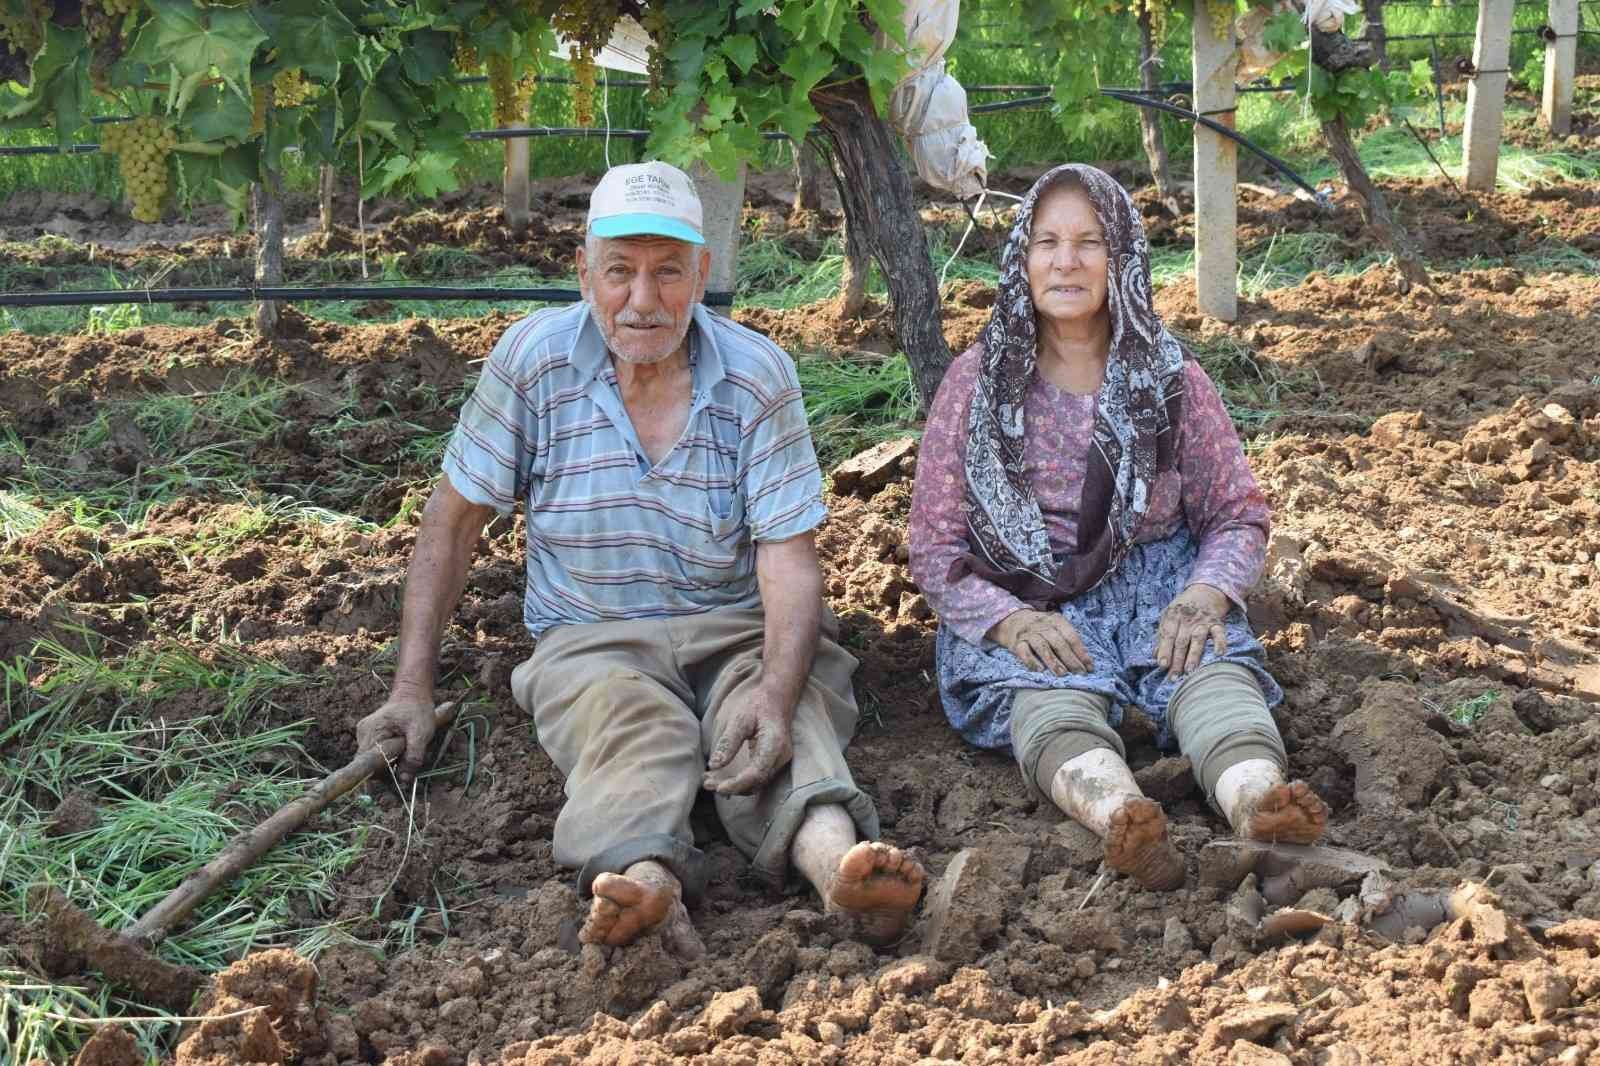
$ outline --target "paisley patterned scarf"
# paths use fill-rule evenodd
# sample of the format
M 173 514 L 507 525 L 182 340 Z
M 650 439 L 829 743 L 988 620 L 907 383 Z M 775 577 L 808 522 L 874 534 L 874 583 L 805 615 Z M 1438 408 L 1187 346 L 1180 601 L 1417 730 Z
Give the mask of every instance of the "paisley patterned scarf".
M 991 317 L 981 335 L 981 370 L 971 408 L 965 466 L 971 551 L 965 561 L 973 571 L 1032 602 L 1051 603 L 1071 598 L 1095 586 L 1121 563 L 1147 510 L 1156 476 L 1174 465 L 1174 445 L 1181 414 L 1185 351 L 1162 324 L 1154 309 L 1148 242 L 1138 211 L 1128 193 L 1110 175 L 1091 167 L 1068 163 L 1041 176 L 1023 200 L 1001 260 L 999 284 Z M 1024 468 L 1024 399 L 1037 367 L 1037 327 L 1026 265 L 1035 207 L 1043 193 L 1062 184 L 1076 184 L 1086 192 L 1104 229 L 1108 252 L 1107 304 L 1110 317 L 1110 353 L 1096 405 L 1089 463 L 1079 515 L 1076 554 L 1056 555 L 1051 549 L 1041 511 Z

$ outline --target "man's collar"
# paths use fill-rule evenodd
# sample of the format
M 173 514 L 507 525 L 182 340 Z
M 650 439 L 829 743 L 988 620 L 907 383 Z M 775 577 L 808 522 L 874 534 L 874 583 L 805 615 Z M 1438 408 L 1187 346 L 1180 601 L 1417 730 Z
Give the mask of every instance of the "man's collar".
M 698 347 L 692 386 L 697 393 L 703 393 L 725 378 L 725 363 L 717 344 L 709 313 L 701 302 L 692 308 L 691 331 L 697 333 Z M 585 302 L 579 305 L 583 308 L 583 320 L 570 355 L 570 364 L 587 381 L 597 379 L 610 364 L 609 354 L 599 327 L 594 318 L 591 305 Z

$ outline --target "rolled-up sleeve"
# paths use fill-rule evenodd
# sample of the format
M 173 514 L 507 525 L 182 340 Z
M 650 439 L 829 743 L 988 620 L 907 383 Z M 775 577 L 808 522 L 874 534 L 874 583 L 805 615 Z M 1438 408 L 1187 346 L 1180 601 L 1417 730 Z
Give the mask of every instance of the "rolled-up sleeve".
M 1204 583 L 1219 589 L 1240 606 L 1263 570 L 1270 527 L 1270 508 L 1249 467 L 1240 438 L 1228 415 L 1216 388 L 1198 362 L 1191 361 L 1187 366 L 1182 430 L 1178 450 L 1182 506 L 1186 521 L 1198 544 L 1198 554 L 1188 584 Z
M 800 387 L 791 364 L 785 358 L 780 375 L 754 415 L 742 427 L 740 445 L 740 488 L 744 495 L 746 520 L 752 539 L 759 543 L 785 540 L 817 528 L 827 514 L 822 498 L 822 479 L 807 420 Z
M 981 644 L 992 626 L 1027 605 L 1015 596 L 969 571 L 962 559 L 970 551 L 965 507 L 965 447 L 969 412 L 979 363 L 976 347 L 963 354 L 947 371 L 930 411 L 918 455 L 908 531 L 911 575 L 942 623 L 971 644 Z
M 538 315 L 514 324 L 502 336 L 484 366 L 478 382 L 463 409 L 444 456 L 443 470 L 453 487 L 468 500 L 508 514 L 526 497 L 538 449 L 539 436 L 538 413 L 527 382 L 525 340 L 532 334 Z

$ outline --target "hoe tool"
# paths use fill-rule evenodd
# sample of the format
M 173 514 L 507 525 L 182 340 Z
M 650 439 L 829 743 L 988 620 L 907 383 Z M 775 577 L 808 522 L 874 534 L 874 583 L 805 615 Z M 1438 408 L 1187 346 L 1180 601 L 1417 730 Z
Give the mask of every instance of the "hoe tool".
M 394 737 L 358 754 L 354 759 L 250 829 L 236 837 L 122 933 L 108 931 L 53 886 L 37 885 L 29 895 L 32 908 L 43 911 L 47 920 L 46 969 L 58 974 L 72 972 L 85 961 L 116 985 L 137 991 L 151 1002 L 177 1012 L 187 1009 L 204 976 L 197 971 L 158 959 L 149 951 L 216 889 L 232 880 L 318 812 L 403 754 L 405 740 Z M 450 701 L 434 709 L 436 727 L 445 727 L 455 718 L 456 704 Z

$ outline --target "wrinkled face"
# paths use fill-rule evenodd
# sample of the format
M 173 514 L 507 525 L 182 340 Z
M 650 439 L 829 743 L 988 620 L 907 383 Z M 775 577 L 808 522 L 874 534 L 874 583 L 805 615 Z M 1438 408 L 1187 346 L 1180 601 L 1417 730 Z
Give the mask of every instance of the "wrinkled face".
M 648 238 L 591 239 L 578 253 L 578 276 L 583 297 L 590 305 L 610 353 L 628 363 L 655 363 L 668 358 L 683 342 L 692 319 L 693 306 L 703 298 L 710 251 L 678 240 Z
M 1107 314 L 1108 248 L 1105 233 L 1085 190 L 1070 186 L 1049 191 L 1036 203 L 1026 263 L 1030 288 L 1037 316 L 1063 323 L 1084 320 Z

